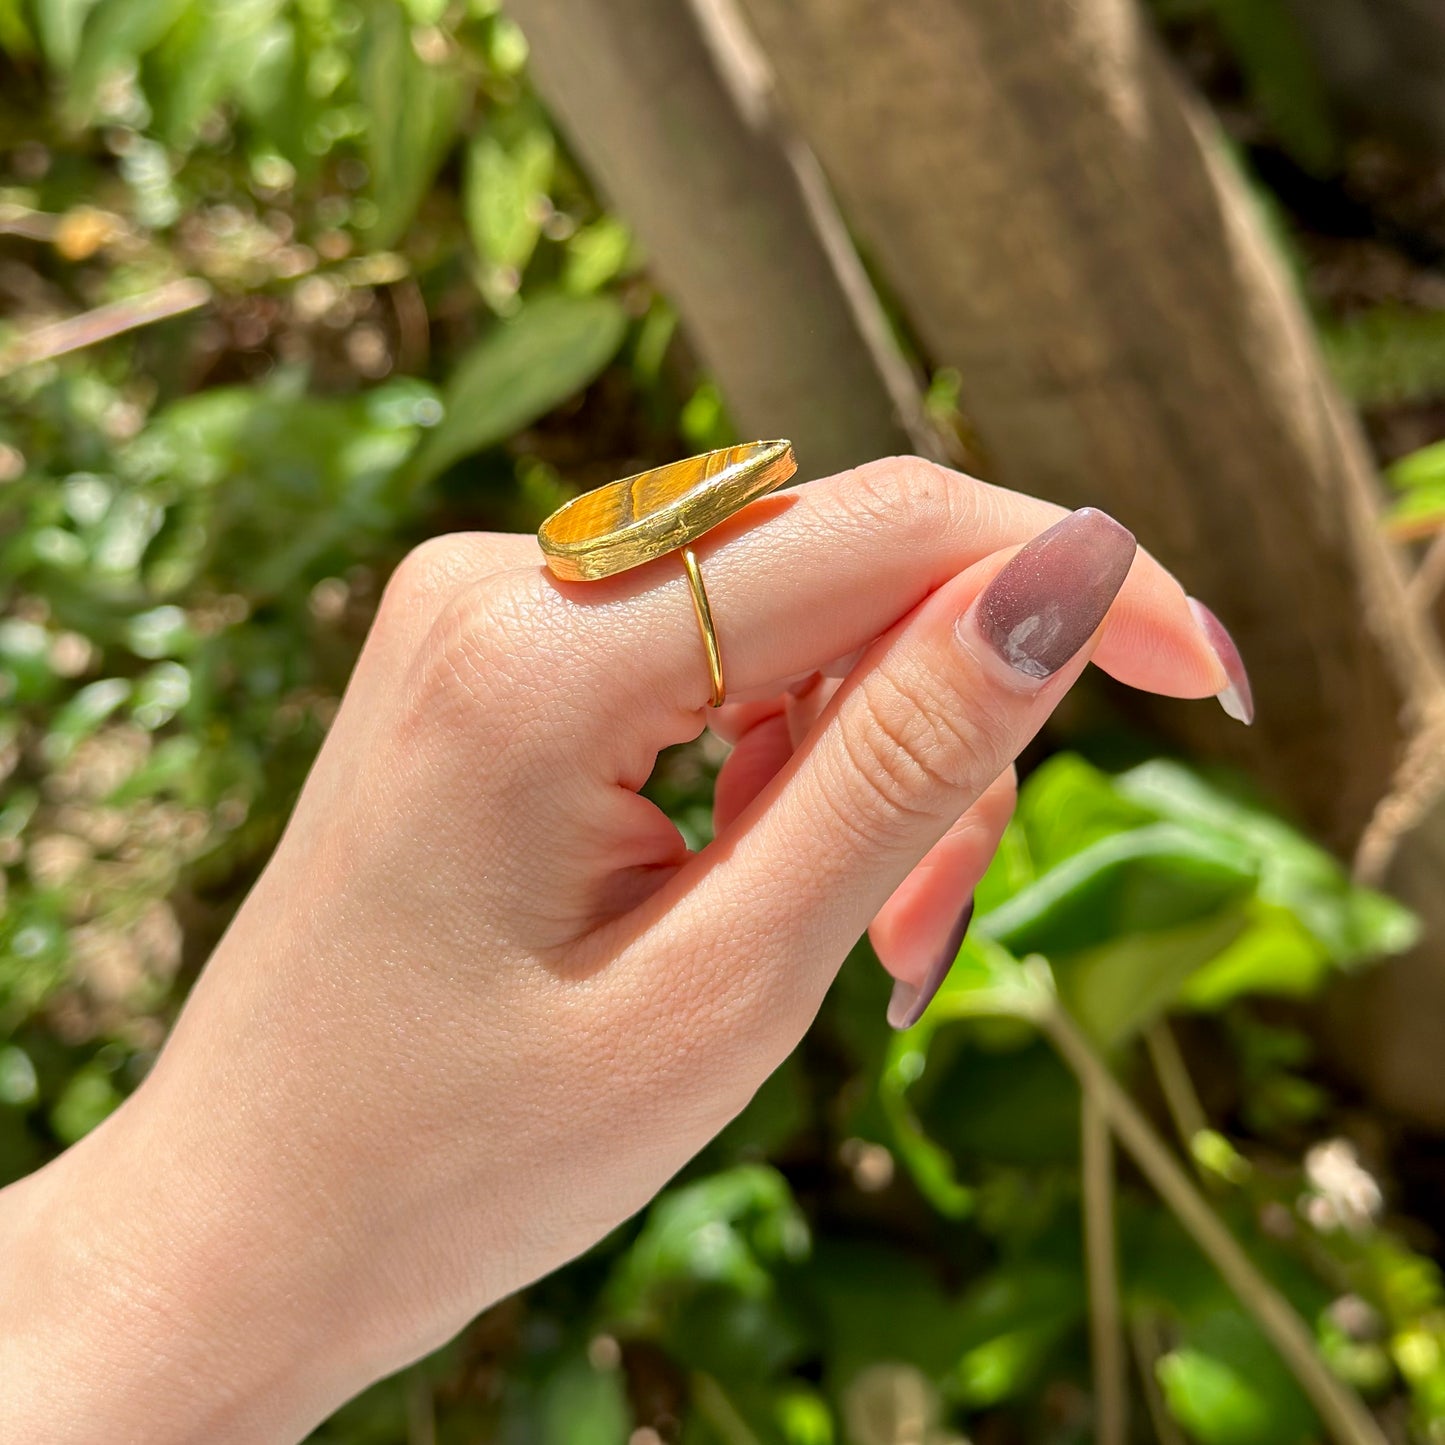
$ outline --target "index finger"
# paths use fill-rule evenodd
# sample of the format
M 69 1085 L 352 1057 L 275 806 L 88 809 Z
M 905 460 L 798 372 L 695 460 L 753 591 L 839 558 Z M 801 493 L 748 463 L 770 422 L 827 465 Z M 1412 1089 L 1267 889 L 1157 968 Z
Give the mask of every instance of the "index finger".
M 956 574 L 993 552 L 1025 543 L 1067 514 L 1063 508 L 982 482 L 919 458 L 900 456 L 801 485 L 749 506 L 695 544 L 720 642 L 729 693 L 745 693 L 820 666 L 871 642 Z M 561 582 L 539 568 L 515 573 L 515 585 L 532 595 L 518 613 L 538 619 L 561 681 L 648 730 L 706 704 L 711 690 L 683 569 L 677 556 L 669 556 L 600 581 Z M 1227 691 L 1232 681 L 1178 582 L 1152 556 L 1139 552 L 1093 660 L 1128 685 L 1171 696 L 1204 697 Z

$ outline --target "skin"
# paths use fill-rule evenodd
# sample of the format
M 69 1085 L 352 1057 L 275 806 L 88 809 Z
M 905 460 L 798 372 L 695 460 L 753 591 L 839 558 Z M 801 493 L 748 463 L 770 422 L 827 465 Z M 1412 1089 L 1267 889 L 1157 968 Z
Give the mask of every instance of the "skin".
M 1045 678 L 1011 668 L 988 639 L 999 618 L 972 605 L 1022 545 L 1066 515 L 1059 509 L 909 458 L 882 461 L 757 504 L 698 545 L 734 699 L 715 714 L 685 582 L 674 557 L 598 583 L 559 584 L 542 567 L 534 538 L 475 534 L 436 539 L 407 558 L 392 581 L 338 717 L 275 856 L 203 973 L 153 1071 L 134 1096 L 78 1146 L 0 1196 L 0 1440 L 249 1442 L 298 1439 L 352 1393 L 442 1343 L 484 1307 L 576 1256 L 641 1206 L 744 1105 L 805 1032 L 847 951 L 867 928 L 886 969 L 916 992 L 937 962 L 1011 812 L 1013 761 L 1090 659 L 1125 683 L 1180 698 L 1218 695 L 1231 681 L 1177 582 L 1141 551 L 1107 614 L 1061 573 L 1051 585 L 1083 644 Z M 716 788 L 717 842 L 692 856 L 667 818 L 637 794 L 659 750 L 711 726 L 734 744 Z

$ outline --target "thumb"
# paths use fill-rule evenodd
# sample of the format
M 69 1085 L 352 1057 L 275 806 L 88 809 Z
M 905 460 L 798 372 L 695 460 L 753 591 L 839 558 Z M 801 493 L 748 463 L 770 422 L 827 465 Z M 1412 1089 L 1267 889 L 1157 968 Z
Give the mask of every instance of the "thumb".
M 1136 554 L 1135 538 L 1100 510 L 1075 512 L 1018 550 L 979 592 L 984 564 L 947 582 L 868 651 L 793 756 L 719 839 L 643 906 L 671 938 L 711 938 L 708 956 L 691 960 L 675 1000 L 705 1037 L 710 1023 L 735 1038 L 739 1029 L 776 1062 L 791 1049 L 808 1025 L 839 964 L 889 896 L 959 817 L 1015 759 L 1081 672 Z

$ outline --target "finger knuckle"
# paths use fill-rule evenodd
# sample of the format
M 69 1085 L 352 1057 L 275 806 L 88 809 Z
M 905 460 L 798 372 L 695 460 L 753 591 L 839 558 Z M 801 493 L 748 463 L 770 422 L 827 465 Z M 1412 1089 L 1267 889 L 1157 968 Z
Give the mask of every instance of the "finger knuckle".
M 464 538 L 448 535 L 439 535 L 423 541 L 406 554 L 394 570 L 385 590 L 382 602 L 382 610 L 411 609 L 419 605 L 435 605 L 437 601 L 455 591 L 470 565 L 470 549 Z
M 922 457 L 904 455 L 866 463 L 848 474 L 842 504 L 865 525 L 865 531 L 876 541 L 876 528 L 881 525 L 893 532 L 922 541 L 936 541 L 939 536 L 949 534 L 966 522 L 973 505 L 972 493 L 980 484 L 969 478 Z
M 467 727 L 475 727 L 479 713 L 494 717 L 502 701 L 517 689 L 519 610 L 511 589 L 498 583 L 506 579 L 488 578 L 449 596 L 439 609 L 416 656 L 413 671 L 413 710 L 435 722 L 460 719 Z
M 844 738 L 852 770 L 887 815 L 906 819 L 945 816 L 957 811 L 959 796 L 979 790 L 979 780 L 997 754 L 990 710 L 977 699 L 965 699 L 956 689 L 940 681 L 925 682 L 902 668 L 879 668 L 862 683 L 854 726 L 845 729 Z

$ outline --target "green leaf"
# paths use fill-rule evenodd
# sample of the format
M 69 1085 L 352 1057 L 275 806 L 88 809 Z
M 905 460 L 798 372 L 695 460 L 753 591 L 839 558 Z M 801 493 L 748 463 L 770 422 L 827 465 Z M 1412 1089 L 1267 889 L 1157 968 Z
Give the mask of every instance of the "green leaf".
M 1400 458 L 1388 467 L 1385 474 L 1388 480 L 1397 490 L 1406 491 L 1422 487 L 1445 487 L 1445 440 L 1426 446 Z
M 191 693 L 191 679 L 189 671 L 179 663 L 168 660 L 157 664 L 136 682 L 131 700 L 132 718 L 147 731 L 154 731 L 169 722 L 189 701 Z
M 773 1292 L 772 1266 L 782 1262 L 802 1260 L 811 1248 L 807 1225 L 783 1177 L 770 1167 L 748 1164 L 666 1193 L 651 1209 L 642 1231 L 619 1266 L 609 1290 L 614 1309 L 626 1316 L 646 1311 L 659 1290 L 665 1291 L 681 1283 L 722 1284 L 741 1295 L 759 1297 Z
M 173 25 L 184 15 L 193 0 L 102 0 L 87 16 L 66 92 L 65 111 L 70 125 L 78 127 L 91 121 L 100 88 L 117 69 L 140 58 L 161 41 Z
M 1225 838 L 1205 836 L 1165 822 L 1102 838 L 1067 858 L 975 924 L 976 932 L 998 941 L 1015 954 L 1038 953 L 1050 957 L 1094 947 L 1129 934 L 1178 927 L 1226 907 L 1255 890 L 1258 870 L 1250 851 Z
M 468 150 L 464 197 L 465 212 L 473 243 L 480 257 L 493 267 L 508 268 L 519 274 L 528 264 L 541 232 L 542 209 L 551 183 L 555 161 L 555 140 L 540 113 L 529 113 L 528 123 L 505 126 L 495 123 L 476 135 Z
M 516 318 L 495 324 L 459 363 L 444 394 L 445 418 L 425 440 L 408 472 L 412 486 L 431 480 L 461 458 L 497 444 L 532 423 L 590 383 L 615 355 L 625 333 L 628 318 L 619 301 L 609 296 L 571 297 L 555 293 L 531 301 Z
M 107 719 L 132 696 L 132 685 L 127 679 L 109 678 L 92 683 L 81 689 L 56 712 L 45 740 L 44 749 L 46 759 L 53 767 L 64 763 L 80 743 L 95 733 Z
M 86 1066 L 73 1075 L 51 1111 L 50 1118 L 51 1126 L 60 1140 L 67 1145 L 75 1143 L 94 1128 L 120 1104 L 121 1098 L 106 1070 L 98 1064 Z
M 1250 993 L 1290 997 L 1307 997 L 1317 990 L 1333 967 L 1328 952 L 1289 909 L 1257 901 L 1251 907 L 1250 926 L 1233 942 L 1186 981 L 1179 997 L 1185 1006 L 1204 1011 L 1217 1011 L 1238 997 Z
M 537 1445 L 626 1445 L 632 1430 L 632 1413 L 626 1398 L 623 1375 L 616 1369 L 596 1369 L 582 1353 L 570 1357 L 548 1377 L 540 1398 Z
M 35 42 L 26 19 L 24 0 L 0 0 L 0 49 L 13 59 L 30 59 L 35 53 Z
M 1259 872 L 1258 897 L 1264 902 L 1289 910 L 1324 947 L 1335 965 L 1345 967 L 1413 946 L 1419 927 L 1409 911 L 1379 894 L 1353 885 L 1337 861 L 1275 816 L 1228 795 L 1180 765 L 1162 760 L 1141 765 L 1116 779 L 1122 794 L 1204 839 L 1217 839 L 1247 850 Z
M 563 274 L 563 288 L 574 294 L 586 294 L 599 290 L 622 274 L 629 265 L 633 250 L 631 233 L 623 223 L 611 216 L 603 216 L 588 226 L 582 228 L 568 241 Z
M 393 247 L 408 228 L 447 150 L 453 142 L 466 98 L 466 88 L 458 68 L 448 60 L 435 66 L 424 61 L 414 48 L 409 17 L 396 0 L 363 0 L 363 39 L 356 77 L 360 98 L 367 115 L 366 152 L 371 172 L 371 192 L 378 211 L 366 239 L 376 251 Z
M 1077 955 L 1055 968 L 1061 996 L 1080 1024 L 1107 1049 L 1119 1045 L 1169 1009 L 1193 974 L 1218 958 L 1249 928 L 1247 913 L 1232 907 L 1180 927 L 1122 936 Z
M 281 8 L 282 0 L 192 0 L 151 56 L 153 75 L 146 87 L 157 115 L 157 127 L 173 146 L 191 147 L 212 110 L 235 91 L 262 58 L 269 33 Z
M 1024 833 L 1035 876 L 1046 872 L 1057 864 L 1106 837 L 1158 821 L 1157 813 L 1120 792 L 1114 779 L 1076 755 L 1064 753 L 1049 759 L 1030 775 L 1020 795 L 1015 818 Z
M 81 35 L 90 12 L 99 0 L 45 0 L 32 8 L 38 38 L 47 63 L 55 70 L 64 73 L 70 70 L 80 49 Z
M 985 1017 L 1033 1018 L 1049 1001 L 1052 983 L 1040 961 L 1022 965 L 1001 946 L 980 934 L 967 937 L 945 982 L 917 1026 L 892 1038 L 878 1084 L 878 1100 L 892 1130 L 894 1147 L 922 1193 L 939 1212 L 950 1218 L 963 1218 L 973 1210 L 973 1189 L 959 1181 L 951 1153 L 928 1135 L 909 1100 L 909 1090 L 924 1075 L 934 1034 L 948 1022 Z
M 1156 1372 L 1171 1414 L 1202 1445 L 1292 1445 L 1317 1439 L 1319 1426 L 1309 1403 L 1256 1326 L 1238 1313 L 1218 1313 L 1188 1332 L 1186 1343 L 1160 1359 Z

